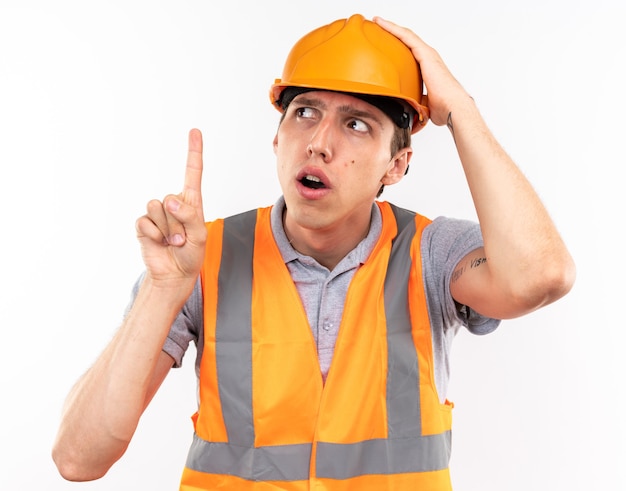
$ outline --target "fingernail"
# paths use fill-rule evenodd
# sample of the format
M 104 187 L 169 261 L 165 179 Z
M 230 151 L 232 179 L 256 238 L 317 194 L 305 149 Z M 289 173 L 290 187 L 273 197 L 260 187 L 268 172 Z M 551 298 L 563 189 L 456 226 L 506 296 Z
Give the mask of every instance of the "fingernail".
M 173 199 L 169 199 L 167 203 L 167 206 L 170 211 L 175 212 L 180 208 L 180 204 L 177 200 L 172 198 Z
M 175 234 L 171 236 L 170 236 L 168 240 L 168 241 L 170 245 L 179 246 L 184 244 L 184 237 L 180 234 Z

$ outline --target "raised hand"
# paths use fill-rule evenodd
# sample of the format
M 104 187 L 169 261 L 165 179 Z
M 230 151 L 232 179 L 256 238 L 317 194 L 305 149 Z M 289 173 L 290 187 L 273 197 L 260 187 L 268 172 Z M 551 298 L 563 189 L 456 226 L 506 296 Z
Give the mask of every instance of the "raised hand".
M 450 72 L 437 52 L 410 30 L 380 18 L 374 18 L 375 22 L 409 47 L 420 66 L 427 91 L 431 120 L 438 125 L 446 124 L 452 133 L 476 209 L 485 246 L 469 254 L 460 262 L 450 286 L 450 290 L 455 301 L 487 316 L 502 319 L 520 316 L 558 299 L 571 288 L 575 275 L 574 263 L 550 217 L 530 183 L 497 141 L 487 126 L 472 99 Z
M 430 112 L 430 119 L 437 125 L 448 124 L 448 118 L 453 107 L 460 103 L 465 104 L 472 100 L 458 81 L 453 76 L 436 50 L 427 44 L 411 30 L 379 17 L 374 17 L 373 21 L 399 39 L 410 48 L 421 69 L 422 75 L 427 91 L 427 102 Z
M 189 145 L 183 190 L 180 194 L 167 196 L 161 201 L 152 199 L 147 206 L 147 214 L 139 218 L 136 223 L 137 236 L 141 245 L 143 258 L 149 278 L 158 285 L 177 287 L 181 281 L 195 280 L 200 270 L 204 256 L 206 236 L 201 189 L 203 162 L 202 155 L 203 145 L 201 132 L 193 128 L 189 133 Z

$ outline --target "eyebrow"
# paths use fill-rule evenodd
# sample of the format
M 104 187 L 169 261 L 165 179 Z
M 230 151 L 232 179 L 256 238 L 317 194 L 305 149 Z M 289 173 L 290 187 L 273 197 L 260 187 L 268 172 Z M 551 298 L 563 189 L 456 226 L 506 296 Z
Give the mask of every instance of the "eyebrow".
M 291 103 L 296 103 L 300 105 L 313 107 L 317 108 L 326 109 L 327 107 L 325 103 L 321 99 L 305 96 L 307 95 L 300 95 L 295 98 Z
M 370 119 L 376 123 L 382 128 L 384 127 L 383 123 L 377 115 L 370 111 L 358 109 L 348 103 L 339 107 L 338 109 L 340 113 L 348 114 L 356 118 Z M 326 103 L 320 99 L 313 97 L 308 97 L 305 95 L 300 95 L 293 102 L 301 106 L 308 106 L 321 109 L 327 109 Z
M 364 110 L 357 109 L 351 105 L 343 105 L 339 107 L 339 112 L 349 114 L 354 117 L 359 118 L 372 120 L 376 123 L 382 128 L 384 127 L 382 122 L 373 112 Z

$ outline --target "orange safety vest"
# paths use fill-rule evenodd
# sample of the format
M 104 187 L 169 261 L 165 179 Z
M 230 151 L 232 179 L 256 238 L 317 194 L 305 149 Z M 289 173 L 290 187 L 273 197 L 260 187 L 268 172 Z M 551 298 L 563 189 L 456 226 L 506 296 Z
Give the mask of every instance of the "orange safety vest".
M 436 390 L 430 325 L 423 282 L 420 249 L 421 232 L 430 220 L 381 201 L 382 233 L 367 261 L 356 271 L 347 293 L 341 325 L 326 383 L 322 382 L 315 344 L 301 300 L 271 232 L 269 208 L 259 209 L 207 224 L 209 239 L 201 278 L 204 298 L 204 346 L 200 369 L 200 407 L 194 417 L 195 433 L 179 489 L 186 491 L 211 489 L 320 491 L 451 490 L 448 466 L 450 455 L 451 403 L 441 404 Z

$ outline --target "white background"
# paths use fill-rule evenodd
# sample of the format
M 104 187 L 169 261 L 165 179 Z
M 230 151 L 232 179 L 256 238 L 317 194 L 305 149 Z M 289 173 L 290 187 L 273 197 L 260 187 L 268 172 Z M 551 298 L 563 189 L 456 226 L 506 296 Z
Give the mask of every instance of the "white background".
M 0 1 L 0 261 L 0 319 L 3 365 L 0 375 L 0 490 L 176 490 L 191 435 L 195 396 L 192 348 L 182 369 L 172 373 L 146 413 L 126 456 L 99 482 L 70 484 L 58 476 L 49 456 L 65 394 L 94 360 L 118 327 L 132 284 L 143 268 L 133 226 L 148 199 L 181 190 L 188 128 L 199 127 L 205 136 L 205 175 L 203 185 L 207 220 L 273 202 L 279 194 L 271 142 L 279 117 L 268 101 L 268 86 L 280 75 L 287 52 L 299 37 L 316 27 L 357 12 L 383 16 L 412 28 L 437 49 L 474 98 L 491 128 L 539 192 L 574 255 L 578 268 L 577 284 L 567 297 L 536 313 L 503 324 L 496 333 L 482 338 L 461 332 L 454 347 L 450 399 L 456 403 L 452 471 L 456 491 L 625 489 L 626 432 L 624 391 L 623 236 L 626 87 L 624 71 L 626 6 L 621 0 L 431 1 L 192 1 Z M 402 183 L 386 189 L 384 198 L 427 215 L 476 216 L 448 130 L 430 125 L 415 138 L 412 170 Z

